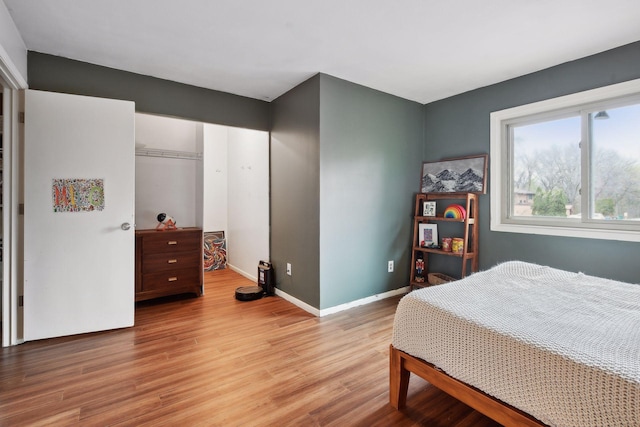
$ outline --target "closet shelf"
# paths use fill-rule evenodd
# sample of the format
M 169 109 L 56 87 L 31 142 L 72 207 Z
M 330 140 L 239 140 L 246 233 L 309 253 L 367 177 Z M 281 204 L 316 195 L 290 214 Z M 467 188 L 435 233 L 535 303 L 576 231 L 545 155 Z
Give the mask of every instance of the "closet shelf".
M 177 159 L 194 160 L 202 160 L 202 153 L 191 152 L 171 150 L 162 149 L 146 148 L 136 148 L 135 153 L 136 156 L 154 157 L 173 158 Z

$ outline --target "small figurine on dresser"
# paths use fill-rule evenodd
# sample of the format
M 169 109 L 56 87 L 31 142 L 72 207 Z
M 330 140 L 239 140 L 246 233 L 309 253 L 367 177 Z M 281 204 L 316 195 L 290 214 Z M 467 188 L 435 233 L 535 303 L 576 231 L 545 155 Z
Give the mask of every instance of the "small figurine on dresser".
M 176 225 L 176 221 L 170 216 L 165 213 L 160 213 L 157 215 L 158 225 L 156 226 L 156 230 L 161 231 L 169 230 L 173 230 L 177 229 Z

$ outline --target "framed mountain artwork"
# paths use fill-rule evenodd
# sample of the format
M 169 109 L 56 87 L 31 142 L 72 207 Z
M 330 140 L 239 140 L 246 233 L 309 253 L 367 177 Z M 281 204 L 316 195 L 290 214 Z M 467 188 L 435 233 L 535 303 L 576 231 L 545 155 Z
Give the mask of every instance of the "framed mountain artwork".
M 450 193 L 469 192 L 479 194 L 486 194 L 486 185 L 488 154 L 481 155 L 447 159 L 435 162 L 423 162 L 420 180 L 420 193 Z

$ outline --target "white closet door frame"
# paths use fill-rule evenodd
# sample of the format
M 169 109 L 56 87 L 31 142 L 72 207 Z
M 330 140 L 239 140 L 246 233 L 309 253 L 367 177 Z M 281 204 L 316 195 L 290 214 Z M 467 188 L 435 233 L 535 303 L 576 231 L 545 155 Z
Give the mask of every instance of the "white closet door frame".
M 20 173 L 19 150 L 19 131 L 18 115 L 19 107 L 19 89 L 27 89 L 27 83 L 21 76 L 9 57 L 7 52 L 0 45 L 0 83 L 3 88 L 1 103 L 3 103 L 3 131 L 2 210 L 3 245 L 2 250 L 2 282 L 0 288 L 2 296 L 2 347 L 20 344 L 22 340 L 22 319 L 19 298 L 22 289 L 19 285 L 18 276 L 20 269 L 20 262 L 18 242 L 20 241 L 21 219 L 19 212 L 19 179 Z

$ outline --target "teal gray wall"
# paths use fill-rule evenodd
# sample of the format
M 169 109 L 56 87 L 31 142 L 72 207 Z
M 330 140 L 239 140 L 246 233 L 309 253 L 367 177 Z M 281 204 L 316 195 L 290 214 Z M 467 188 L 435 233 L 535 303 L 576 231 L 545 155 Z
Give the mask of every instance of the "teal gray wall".
M 271 153 L 271 253 L 278 288 L 316 308 L 325 309 L 406 286 L 409 278 L 412 198 L 418 187 L 422 151 L 422 105 L 323 74 L 319 74 L 273 101 Z M 395 272 L 387 273 L 387 260 L 395 260 Z M 292 277 L 285 274 L 286 262 L 292 263 Z
M 29 82 L 30 88 L 94 96 L 134 100 L 138 111 L 261 130 L 271 130 L 271 258 L 274 263 L 277 287 L 316 308 L 324 309 L 408 285 L 413 196 L 417 190 L 421 161 L 489 152 L 489 114 L 493 111 L 628 80 L 640 77 L 640 42 L 423 106 L 320 73 L 270 103 L 33 52 L 29 53 Z M 631 282 L 638 282 L 640 276 L 639 243 L 490 232 L 489 227 L 489 196 L 480 196 L 480 264 L 483 269 L 502 261 L 519 259 Z M 437 270 L 454 274 L 457 258 L 433 259 Z M 395 260 L 396 272 L 386 273 L 387 260 Z M 292 263 L 293 276 L 285 276 L 286 262 Z
M 422 153 L 422 105 L 326 75 L 320 74 L 320 307 L 324 309 L 407 286 L 409 281 L 412 199 L 418 188 Z M 394 273 L 387 273 L 387 263 L 391 259 L 395 264 Z
M 316 308 L 325 308 L 405 286 L 408 280 L 411 199 L 417 187 L 422 136 L 421 105 L 325 75 L 317 75 L 270 103 L 265 102 L 35 52 L 29 52 L 29 83 L 31 88 L 65 93 L 133 100 L 138 111 L 261 130 L 271 130 L 271 259 L 274 264 L 277 287 Z M 397 271 L 387 274 L 386 262 L 394 259 Z M 286 262 L 293 264 L 293 276 L 286 276 Z M 326 189 L 320 195 L 321 179 Z
M 316 308 L 320 308 L 320 273 L 319 269 L 320 249 L 319 243 L 320 223 L 319 217 L 320 209 L 320 76 L 316 75 L 272 102 L 272 121 L 270 163 L 271 199 L 271 257 L 276 277 L 276 286 L 288 294 Z M 292 263 L 292 276 L 286 276 L 286 263 Z
M 640 42 L 638 42 L 531 74 L 425 105 L 424 119 L 425 137 L 424 142 L 425 160 L 431 161 L 445 158 L 490 152 L 490 112 L 634 79 L 640 78 Z M 480 197 L 480 268 L 485 269 L 499 262 L 517 259 L 634 283 L 640 282 L 640 243 L 509 233 L 491 232 L 489 228 L 490 206 L 489 193 Z M 433 257 L 436 269 L 452 272 L 454 259 L 440 260 Z
M 50 55 L 29 51 L 28 56 L 28 82 L 31 89 L 135 101 L 136 111 L 195 120 L 210 123 L 268 131 L 270 127 L 269 118 L 270 104 L 267 102 L 156 78 Z

